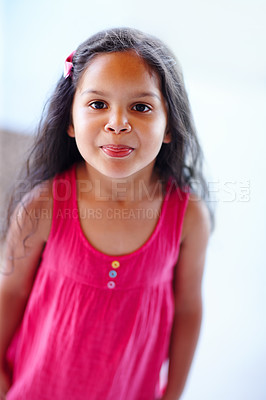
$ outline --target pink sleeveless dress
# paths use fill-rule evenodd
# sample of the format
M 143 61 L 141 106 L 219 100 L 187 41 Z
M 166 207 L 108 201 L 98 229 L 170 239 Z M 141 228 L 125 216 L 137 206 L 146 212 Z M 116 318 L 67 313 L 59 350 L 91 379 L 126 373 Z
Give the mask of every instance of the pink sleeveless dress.
M 166 371 L 174 309 L 172 284 L 174 268 L 178 258 L 182 224 L 188 200 L 189 194 L 175 187 L 169 181 L 158 222 L 155 229 L 149 239 L 138 249 L 132 253 L 117 257 L 104 254 L 95 249 L 88 241 L 84 235 L 80 225 L 77 205 L 75 166 L 55 177 L 53 184 L 54 198 L 52 227 L 41 261 L 30 297 L 27 305 L 22 323 L 8 350 L 9 361 L 13 367 L 13 384 L 7 395 L 7 400 L 154 400 L 160 398 L 163 392 L 167 377 L 162 374 Z

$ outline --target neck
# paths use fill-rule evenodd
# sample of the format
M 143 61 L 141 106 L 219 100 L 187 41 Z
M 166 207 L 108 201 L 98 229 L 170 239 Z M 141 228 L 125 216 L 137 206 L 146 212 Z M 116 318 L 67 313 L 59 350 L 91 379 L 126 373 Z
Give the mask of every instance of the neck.
M 84 163 L 80 166 L 77 178 L 80 184 L 87 185 L 87 190 L 89 187 L 89 192 L 94 196 L 95 201 L 102 201 L 129 202 L 148 200 L 152 200 L 155 196 L 162 195 L 162 184 L 154 170 L 152 165 L 144 170 L 125 178 L 113 178 L 103 175 L 92 167 Z

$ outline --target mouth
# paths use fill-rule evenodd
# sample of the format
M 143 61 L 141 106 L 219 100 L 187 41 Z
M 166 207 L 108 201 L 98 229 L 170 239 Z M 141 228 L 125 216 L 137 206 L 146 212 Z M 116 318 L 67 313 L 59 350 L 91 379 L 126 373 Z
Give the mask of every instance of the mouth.
M 134 150 L 134 148 L 124 145 L 113 145 L 109 144 L 111 145 L 104 145 L 100 147 L 101 149 L 107 156 L 115 158 L 121 158 L 129 156 Z

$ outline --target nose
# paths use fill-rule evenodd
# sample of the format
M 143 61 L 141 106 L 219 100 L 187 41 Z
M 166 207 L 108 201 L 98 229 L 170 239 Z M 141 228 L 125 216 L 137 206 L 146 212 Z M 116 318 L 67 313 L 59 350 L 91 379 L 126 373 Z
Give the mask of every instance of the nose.
M 117 111 L 117 112 L 112 113 L 109 120 L 105 126 L 104 129 L 106 132 L 110 132 L 116 134 L 124 133 L 128 133 L 131 132 L 131 126 L 126 116 L 121 113 L 122 112 Z

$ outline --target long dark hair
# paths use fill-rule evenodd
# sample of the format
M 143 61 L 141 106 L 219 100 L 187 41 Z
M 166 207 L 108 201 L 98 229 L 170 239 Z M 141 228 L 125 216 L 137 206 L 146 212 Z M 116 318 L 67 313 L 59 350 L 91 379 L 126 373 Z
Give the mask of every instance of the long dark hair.
M 203 156 L 194 125 L 187 93 L 185 89 L 182 72 L 177 60 L 169 48 L 160 39 L 132 28 L 116 28 L 99 32 L 85 41 L 77 48 L 73 57 L 73 65 L 71 74 L 68 78 L 60 77 L 54 92 L 46 106 L 43 112 L 34 144 L 20 180 L 23 184 L 23 192 L 17 184 L 15 194 L 11 200 L 8 214 L 11 215 L 17 203 L 21 200 L 20 193 L 28 192 L 39 183 L 52 178 L 58 173 L 67 169 L 73 164 L 82 159 L 74 138 L 69 137 L 67 130 L 71 122 L 71 108 L 75 92 L 79 81 L 90 62 L 97 54 L 133 50 L 156 72 L 160 79 L 162 93 L 168 105 L 168 130 L 171 135 L 171 143 L 163 144 L 157 157 L 155 165 L 161 179 L 165 181 L 171 176 L 177 185 L 181 188 L 189 188 L 208 203 L 208 188 L 202 172 L 202 166 Z M 209 207 L 212 224 L 214 220 L 212 211 Z

